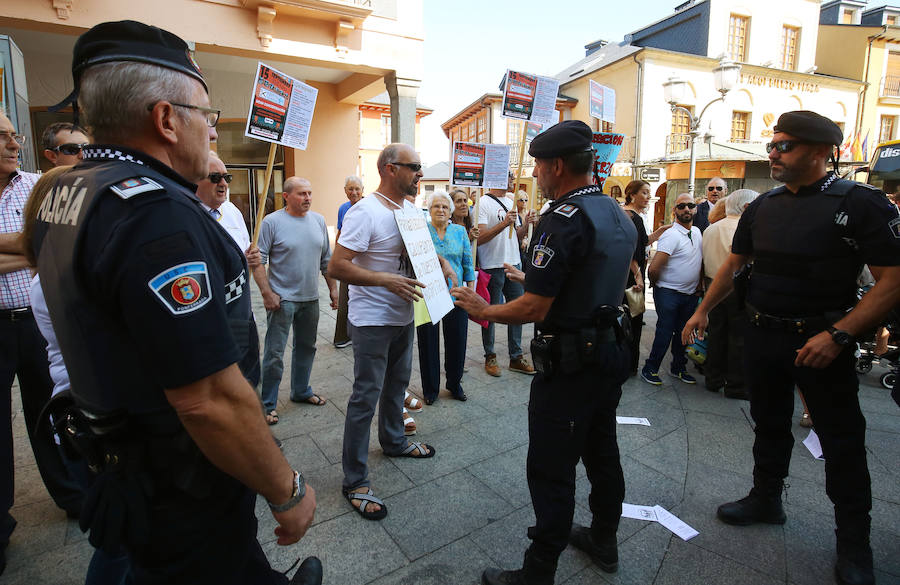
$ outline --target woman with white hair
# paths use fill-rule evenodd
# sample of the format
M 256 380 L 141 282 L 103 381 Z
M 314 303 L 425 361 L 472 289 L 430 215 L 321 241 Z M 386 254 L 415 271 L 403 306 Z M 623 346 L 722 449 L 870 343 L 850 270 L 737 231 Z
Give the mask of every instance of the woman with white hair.
M 749 398 L 744 386 L 742 358 L 746 315 L 744 308 L 739 305 L 735 294 L 731 294 L 709 314 L 709 327 L 707 331 L 707 357 L 704 367 L 706 389 L 714 393 L 724 388 L 724 395 L 728 398 L 745 399 Z M 707 284 L 712 281 L 720 267 L 731 252 L 731 243 L 741 215 L 746 208 L 759 194 L 749 189 L 739 189 L 728 195 L 725 201 L 725 218 L 711 224 L 703 234 L 702 253 Z
M 465 227 L 451 223 L 454 204 L 447 192 L 439 190 L 427 197 L 426 206 L 431 218 L 429 229 L 436 250 L 453 268 L 459 281 L 474 289 L 476 276 L 474 269 L 470 242 Z M 461 308 L 455 307 L 441 320 L 444 332 L 446 388 L 456 400 L 464 401 L 468 398 L 461 385 L 466 349 L 468 314 Z M 437 399 L 440 385 L 439 326 L 427 323 L 417 328 L 419 359 L 424 398 L 426 404 L 430 405 Z

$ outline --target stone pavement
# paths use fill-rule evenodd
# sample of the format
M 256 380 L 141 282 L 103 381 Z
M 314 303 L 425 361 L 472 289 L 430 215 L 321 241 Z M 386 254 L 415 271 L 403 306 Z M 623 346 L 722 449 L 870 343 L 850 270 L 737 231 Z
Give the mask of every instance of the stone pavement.
M 526 479 L 528 377 L 505 370 L 499 379 L 485 375 L 478 326 L 470 322 L 465 389 L 471 399 L 463 404 L 443 393 L 435 404 L 414 415 L 420 431 L 415 438 L 435 445 L 438 454 L 430 460 L 389 459 L 381 454 L 373 427 L 370 457 L 372 486 L 390 510 L 383 522 L 363 521 L 341 496 L 341 448 L 344 414 L 352 383 L 352 348 L 335 349 L 331 344 L 335 320 L 322 285 L 318 352 L 311 385 L 329 401 L 322 408 L 289 402 L 289 357 L 279 402 L 280 422 L 272 431 L 284 441 L 284 453 L 316 489 L 318 506 L 315 523 L 300 544 L 284 548 L 275 544 L 274 523 L 263 502 L 259 501 L 260 539 L 274 566 L 285 571 L 296 558 L 316 554 L 323 560 L 327 585 L 383 585 L 476 584 L 485 566 L 519 567 L 528 542 L 525 531 L 534 521 Z M 752 435 L 747 402 L 730 400 L 669 378 L 658 388 L 632 377 L 624 386 L 619 415 L 648 417 L 652 427 L 619 425 L 619 442 L 626 481 L 626 503 L 664 506 L 701 533 L 686 543 L 658 524 L 623 518 L 619 531 L 620 569 L 614 576 L 600 572 L 584 554 L 569 549 L 561 557 L 556 582 L 560 584 L 832 584 L 834 545 L 832 507 L 824 488 L 824 463 L 813 459 L 800 442 L 809 432 L 796 425 L 801 412 L 797 401 L 794 450 L 786 506 L 789 521 L 783 526 L 730 527 L 715 520 L 716 505 L 745 495 L 751 483 Z M 92 550 L 79 528 L 48 500 L 26 439 L 18 389 L 13 390 L 16 461 L 16 504 L 12 511 L 19 523 L 7 552 L 9 564 L 0 584 L 82 584 Z M 876 379 L 883 371 L 877 366 L 861 379 L 860 401 L 868 421 L 867 442 L 874 500 L 872 537 L 878 584 L 900 583 L 900 412 Z M 579 467 L 576 519 L 589 524 L 588 481 Z M 643 356 L 652 342 L 654 314 L 651 308 L 646 317 Z M 506 357 L 506 326 L 497 326 L 497 354 Z M 261 338 L 265 329 L 264 312 L 254 289 Z M 410 389 L 421 395 L 417 358 Z M 525 348 L 533 329 L 525 325 Z

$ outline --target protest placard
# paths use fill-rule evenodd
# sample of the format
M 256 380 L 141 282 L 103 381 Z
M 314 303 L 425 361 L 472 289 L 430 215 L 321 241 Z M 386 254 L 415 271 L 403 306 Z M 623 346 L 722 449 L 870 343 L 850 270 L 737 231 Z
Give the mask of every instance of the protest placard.
M 432 324 L 437 324 L 454 306 L 431 237 L 424 215 L 418 208 L 405 207 L 394 211 L 398 227 L 417 280 L 426 285 L 422 291 Z
M 281 72 L 267 66 L 259 62 L 252 93 L 246 128 L 245 136 L 284 145 L 293 148 L 305 150 L 307 146 L 309 133 L 318 90 Z
M 558 114 L 555 110 L 559 84 L 557 79 L 508 70 L 504 87 L 503 100 L 501 107 L 501 116 L 519 119 L 545 124 L 555 123 L 558 119 Z
M 615 91 L 611 88 L 604 86 L 593 80 L 589 80 L 589 113 L 591 117 L 613 124 L 615 123 Z
M 593 80 L 589 80 L 589 113 L 591 117 L 598 119 L 603 119 L 603 86 Z
M 507 188 L 508 182 L 509 145 L 499 144 L 490 144 L 454 142 L 451 173 L 451 181 L 453 185 L 458 186 L 480 187 L 488 189 L 499 188 Z
M 602 182 L 609 176 L 615 161 L 623 144 L 625 136 L 621 134 L 601 132 L 594 132 L 592 138 L 592 147 L 594 151 L 594 175 Z

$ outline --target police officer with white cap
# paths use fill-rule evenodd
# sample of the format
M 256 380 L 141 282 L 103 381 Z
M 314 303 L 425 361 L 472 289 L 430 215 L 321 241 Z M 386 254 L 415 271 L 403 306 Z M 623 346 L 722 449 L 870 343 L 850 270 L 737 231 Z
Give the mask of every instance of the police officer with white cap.
M 207 157 L 220 111 L 210 107 L 207 84 L 183 40 L 166 31 L 132 21 L 99 24 L 78 38 L 74 50 L 73 73 L 78 104 L 97 142 L 84 150 L 84 161 L 61 177 L 39 210 L 34 241 L 45 296 L 71 381 L 71 403 L 56 402 L 54 421 L 67 444 L 85 458 L 94 473 L 80 520 L 93 545 L 114 552 L 123 546 L 129 556 L 134 584 L 287 584 L 287 576 L 272 569 L 258 541 L 254 510 L 257 492 L 267 499 L 278 526 L 275 530 L 280 545 L 296 543 L 307 531 L 316 508 L 314 492 L 292 468 L 272 441 L 254 390 L 244 377 L 260 359 L 251 349 L 252 326 L 245 257 L 230 237 L 201 207 L 194 182 L 207 175 Z M 321 563 L 310 557 L 295 575 L 292 583 L 321 583 Z
M 752 261 L 752 271 L 746 287 L 746 305 L 751 324 L 746 333 L 745 365 L 755 429 L 753 487 L 746 498 L 719 506 L 717 516 L 725 523 L 739 525 L 758 523 L 782 524 L 787 520 L 780 500 L 794 442 L 791 430 L 794 384 L 802 390 L 825 455 L 826 491 L 834 505 L 837 549 L 835 572 L 839 584 L 874 584 L 870 529 L 871 492 L 865 445 L 865 422 L 858 400 L 858 381 L 854 370 L 856 338 L 877 324 L 900 300 L 900 217 L 881 192 L 870 186 L 843 179 L 825 169 L 843 133 L 833 121 L 808 110 L 784 113 L 778 120 L 772 142 L 767 147 L 772 178 L 785 184 L 758 197 L 744 212 L 733 239 L 732 251 L 682 335 L 686 342 L 704 334 L 709 311 L 736 287 L 742 292 L 747 272 L 731 281 L 733 274 Z M 864 263 L 869 265 L 878 282 L 854 308 L 857 277 Z
M 504 571 L 489 567 L 482 576 L 482 584 L 553 585 L 558 558 L 569 543 L 587 553 L 604 571 L 615 572 L 618 563 L 616 535 L 625 488 L 616 439 L 615 412 L 630 365 L 627 333 L 621 328 L 623 313 L 616 307 L 621 301 L 637 239 L 637 230 L 615 201 L 592 184 L 593 155 L 590 128 L 581 121 L 563 121 L 535 137 L 528 151 L 535 159 L 534 175 L 542 192 L 552 202 L 537 225 L 526 256 L 523 296 L 504 305 L 489 305 L 469 289 L 457 287 L 452 290 L 462 308 L 475 318 L 504 323 L 537 322 L 537 333 L 531 348 L 537 374 L 532 383 L 529 404 L 529 443 L 527 475 L 537 523 L 527 532 L 532 541 L 520 570 Z M 593 520 L 590 528 L 572 524 L 575 504 L 575 467 L 582 459 L 592 486 L 589 499 Z M 507 266 L 514 277 L 523 274 Z

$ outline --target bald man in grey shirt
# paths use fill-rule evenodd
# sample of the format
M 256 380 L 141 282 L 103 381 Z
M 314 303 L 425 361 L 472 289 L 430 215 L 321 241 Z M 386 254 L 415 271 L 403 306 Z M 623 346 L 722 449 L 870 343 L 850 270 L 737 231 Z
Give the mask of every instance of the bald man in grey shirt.
M 276 407 L 283 370 L 283 355 L 289 332 L 293 328 L 294 342 L 292 348 L 291 387 L 290 399 L 295 402 L 304 402 L 315 405 L 325 405 L 325 400 L 313 392 L 309 380 L 316 349 L 315 344 L 319 314 L 318 297 L 318 272 L 324 276 L 329 287 L 332 310 L 338 306 L 338 282 L 325 275 L 331 254 L 328 234 L 324 218 L 321 214 L 310 211 L 312 192 L 309 180 L 292 176 L 284 182 L 285 208 L 274 212 L 265 217 L 261 226 L 258 245 L 263 263 L 254 269 L 253 275 L 260 289 L 267 312 L 267 325 L 262 364 L 262 399 L 269 425 L 279 422 Z

